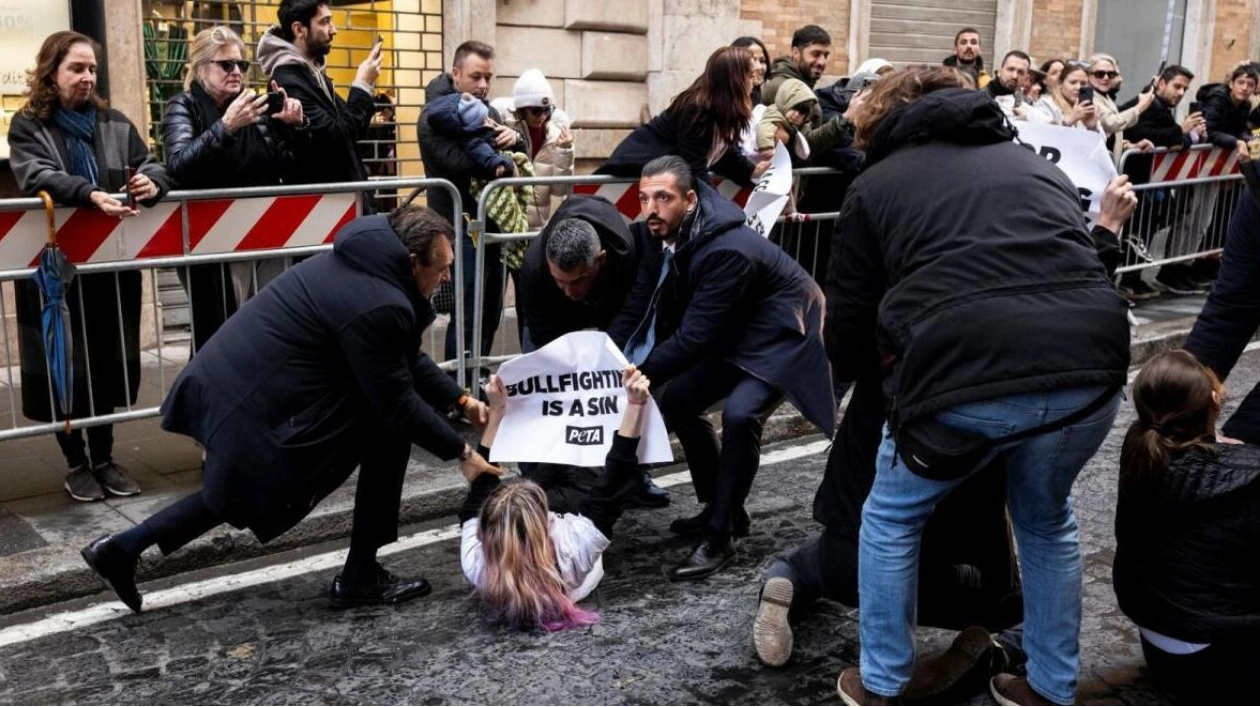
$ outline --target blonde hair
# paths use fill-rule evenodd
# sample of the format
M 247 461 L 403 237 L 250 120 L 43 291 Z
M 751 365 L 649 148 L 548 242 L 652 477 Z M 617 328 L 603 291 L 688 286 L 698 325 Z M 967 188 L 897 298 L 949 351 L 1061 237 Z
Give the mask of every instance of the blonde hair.
M 244 41 L 231 29 L 225 26 L 216 26 L 202 30 L 196 34 L 190 45 L 188 70 L 184 84 L 185 90 L 190 90 L 194 80 L 201 84 L 200 72 L 210 63 L 221 48 L 226 46 L 235 45 L 239 48 L 243 57 L 246 49 Z
M 1095 65 L 1103 61 L 1110 63 L 1114 69 L 1119 75 L 1120 71 L 1120 68 L 1118 63 L 1115 58 L 1111 55 L 1103 53 L 1096 53 L 1091 56 L 1088 61 L 1088 69 L 1092 71 Z
M 485 561 L 484 581 L 477 592 L 489 607 L 492 620 L 519 629 L 541 628 L 547 631 L 556 631 L 596 623 L 599 615 L 579 609 L 569 597 L 556 561 L 556 551 L 550 535 L 550 517 L 545 493 L 538 484 L 525 480 L 513 480 L 502 484 L 487 498 L 480 511 L 478 532 Z

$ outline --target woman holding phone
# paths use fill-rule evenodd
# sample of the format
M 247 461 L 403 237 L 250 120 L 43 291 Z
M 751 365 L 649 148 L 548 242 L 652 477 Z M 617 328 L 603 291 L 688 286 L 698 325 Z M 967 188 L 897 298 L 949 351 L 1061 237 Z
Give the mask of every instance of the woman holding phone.
M 1043 95 L 1033 107 L 1038 110 L 1053 124 L 1092 130 L 1100 130 L 1098 109 L 1094 103 L 1094 90 L 1089 84 L 1088 65 L 1082 62 L 1070 62 L 1062 70 L 1059 83 L 1048 95 Z
M 229 27 L 219 26 L 202 30 L 192 40 L 185 91 L 168 100 L 162 127 L 168 171 L 182 189 L 279 185 L 292 164 L 294 151 L 308 149 L 302 103 L 288 96 L 272 82 L 272 93 L 257 93 L 244 87 L 250 63 L 243 59 L 244 43 Z M 281 258 L 220 264 L 195 265 L 179 271 L 191 303 L 194 352 L 200 348 L 244 301 L 284 269 Z
M 139 215 L 134 207 L 112 196 L 123 191 L 144 207 L 155 205 L 168 188 L 166 170 L 150 153 L 135 126 L 96 93 L 99 46 L 85 34 L 63 30 L 46 37 L 37 56 L 35 69 L 29 73 L 27 100 L 13 119 L 9 135 L 12 168 L 20 189 L 29 197 L 46 190 L 58 204 L 96 210 L 119 219 Z M 72 410 L 61 410 L 54 402 L 42 335 L 41 298 L 36 285 L 29 278 L 15 282 L 23 412 L 27 418 L 44 422 L 109 414 L 117 407 L 134 404 L 140 381 L 139 332 L 141 308 L 141 272 L 78 274 L 67 291 L 74 365 Z M 106 492 L 120 496 L 137 495 L 140 486 L 114 461 L 112 425 L 99 425 L 81 430 L 55 435 L 69 468 L 63 487 L 74 500 L 86 502 L 105 499 Z

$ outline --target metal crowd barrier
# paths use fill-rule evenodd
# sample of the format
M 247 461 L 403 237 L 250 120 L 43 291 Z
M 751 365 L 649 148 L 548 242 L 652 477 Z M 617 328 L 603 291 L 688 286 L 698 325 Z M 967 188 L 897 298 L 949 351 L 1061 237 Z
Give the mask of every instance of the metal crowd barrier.
M 486 245 L 532 240 L 540 231 L 511 233 L 487 232 L 487 210 L 490 197 L 494 190 L 511 187 L 549 184 L 592 187 L 595 195 L 602 196 L 617 204 L 624 215 L 634 220 L 639 214 L 627 212 L 623 200 L 638 182 L 637 178 L 586 175 L 582 176 L 503 178 L 489 182 L 479 196 L 476 218 L 468 225 L 469 236 L 476 242 L 472 327 L 471 355 L 468 367 L 472 372 L 516 358 L 520 352 L 503 352 L 497 355 L 482 355 L 486 270 L 490 267 L 506 267 L 499 263 L 487 263 Z M 796 213 L 779 216 L 769 236 L 821 282 L 827 263 L 821 254 L 827 252 L 832 231 L 839 214 L 839 210 L 821 213 Z M 793 170 L 794 177 L 813 175 L 839 175 L 840 171 L 821 167 L 810 167 Z M 506 306 L 501 308 L 499 327 L 496 331 L 501 330 L 507 310 Z M 738 192 L 752 191 L 741 188 Z M 725 191 L 736 192 L 733 187 Z M 828 247 L 822 247 L 825 239 Z
M 252 263 L 252 289 L 256 290 L 260 280 L 258 262 L 273 258 L 299 258 L 331 249 L 331 237 L 344 222 L 362 213 L 361 194 L 368 191 L 442 188 L 450 193 L 457 213 L 463 212 L 459 190 L 447 180 L 407 178 L 331 184 L 173 191 L 152 208 L 142 208 L 140 216 L 119 220 L 89 209 L 58 208 L 56 218 L 59 243 L 80 274 L 113 273 L 119 331 L 125 327 L 120 280 L 121 273 L 148 271 L 153 299 L 151 314 L 156 353 L 146 350 L 135 352 L 145 370 L 145 356 L 156 357 L 158 375 L 157 404 L 145 405 L 154 391 L 144 389 L 120 412 L 69 419 L 70 430 L 156 417 L 170 381 L 188 358 L 183 354 L 166 352 L 157 270 L 208 264 Z M 43 202 L 37 198 L 0 200 L 0 284 L 28 279 L 36 269 L 29 266 L 47 238 Z M 9 426 L 0 425 L 0 441 L 42 435 L 67 429 L 65 418 L 59 415 L 50 375 L 48 395 L 55 422 L 21 425 L 20 385 L 15 379 L 15 368 L 20 369 L 19 355 L 6 326 L 3 345 L 8 369 L 0 385 L 7 387 Z M 454 228 L 455 269 L 454 284 L 457 293 L 465 275 L 460 257 L 463 225 L 457 219 Z M 91 374 L 91 352 L 83 322 L 84 355 L 90 409 L 96 409 Z M 457 296 L 452 323 L 461 342 L 464 301 Z M 122 336 L 119 351 L 125 385 L 130 388 L 127 342 Z M 465 361 L 462 356 L 439 365 L 463 377 Z M 0 319 L 7 322 L 10 312 L 5 294 L 0 289 Z M 195 306 L 190 279 L 186 278 L 190 309 Z M 76 287 L 80 308 L 83 304 L 83 287 Z M 188 354 L 196 337 L 195 328 L 185 350 Z
M 1119 160 L 1119 171 L 1134 180 L 1139 203 L 1125 230 L 1123 261 L 1116 274 L 1134 273 L 1215 256 L 1223 249 L 1228 224 L 1245 189 L 1237 169 L 1239 159 L 1235 151 L 1201 144 L 1184 151 L 1172 151 L 1162 148 L 1146 153 L 1134 150 L 1126 151 Z

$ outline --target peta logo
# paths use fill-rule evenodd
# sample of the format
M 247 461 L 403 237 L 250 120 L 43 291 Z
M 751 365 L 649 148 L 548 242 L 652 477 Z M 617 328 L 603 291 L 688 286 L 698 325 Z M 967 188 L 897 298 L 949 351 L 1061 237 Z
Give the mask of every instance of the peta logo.
M 566 444 L 585 446 L 595 446 L 603 444 L 603 434 L 604 430 L 602 426 L 586 427 L 582 427 L 566 426 Z

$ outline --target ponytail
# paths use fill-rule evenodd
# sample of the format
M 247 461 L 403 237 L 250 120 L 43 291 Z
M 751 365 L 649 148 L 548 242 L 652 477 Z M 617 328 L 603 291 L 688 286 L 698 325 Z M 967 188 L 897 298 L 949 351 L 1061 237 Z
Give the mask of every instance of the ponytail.
M 1174 350 L 1161 354 L 1148 363 L 1136 377 L 1132 386 L 1132 397 L 1138 418 L 1126 432 L 1120 459 L 1120 490 L 1133 490 L 1155 484 L 1175 458 L 1195 448 L 1214 454 L 1215 427 L 1224 390 L 1218 378 L 1186 350 Z

